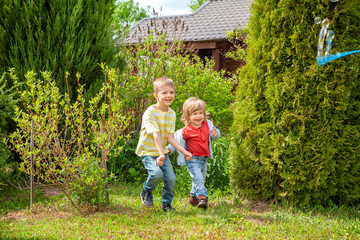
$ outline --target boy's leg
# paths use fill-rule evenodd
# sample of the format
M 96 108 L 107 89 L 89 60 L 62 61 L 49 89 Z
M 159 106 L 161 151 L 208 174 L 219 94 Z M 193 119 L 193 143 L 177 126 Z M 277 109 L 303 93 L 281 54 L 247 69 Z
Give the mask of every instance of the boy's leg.
M 190 175 L 192 179 L 192 184 L 193 188 L 192 191 L 196 194 L 196 198 L 197 197 L 201 196 L 208 197 L 207 191 L 205 187 L 206 166 L 207 161 L 205 156 L 203 157 L 193 156 L 191 160 L 186 162 Z M 204 173 L 205 170 L 205 175 Z
M 198 199 L 198 207 L 201 208 L 206 209 L 208 205 L 208 197 L 206 188 L 205 187 L 206 193 L 206 195 L 202 196 Z M 207 158 L 204 158 L 202 162 L 200 163 L 202 164 L 201 169 L 202 174 L 204 182 L 204 186 L 205 185 L 205 181 L 207 173 Z
M 201 170 L 203 178 L 204 183 L 205 185 L 205 182 L 207 174 L 207 158 L 204 158 L 202 162 L 201 161 L 202 166 L 201 164 Z
M 148 177 L 143 186 L 143 188 L 147 191 L 153 191 L 162 179 L 163 177 L 163 173 L 159 166 L 157 165 L 156 161 L 157 157 L 147 155 L 142 157 L 141 157 L 143 164 L 145 168 L 148 172 Z
M 168 156 L 166 153 L 164 163 L 162 167 L 160 167 L 163 173 L 163 179 L 164 183 L 163 188 L 162 203 L 165 204 L 169 204 L 172 202 L 174 195 L 175 186 L 176 176 L 174 172 L 173 167 L 170 160 Z
M 191 189 L 190 196 L 195 197 L 196 197 L 195 186 L 193 182 L 192 183 L 192 188 Z
M 140 195 L 141 200 L 144 206 L 145 206 L 150 208 L 154 206 L 152 192 L 161 180 L 163 175 L 161 170 L 157 164 L 156 163 L 156 157 L 149 156 L 145 156 L 141 158 L 143 162 L 144 167 L 147 169 L 148 173 L 148 177 L 144 184 L 143 185 L 143 189 Z

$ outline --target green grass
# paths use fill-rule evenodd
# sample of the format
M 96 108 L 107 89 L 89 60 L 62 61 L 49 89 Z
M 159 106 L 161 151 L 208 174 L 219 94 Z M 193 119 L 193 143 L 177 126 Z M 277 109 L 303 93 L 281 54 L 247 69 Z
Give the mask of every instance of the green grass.
M 278 205 L 274 205 L 258 202 L 252 203 L 244 201 L 236 204 L 228 197 L 220 197 L 210 198 L 211 207 L 205 210 L 190 206 L 187 202 L 187 197 L 176 195 L 172 205 L 178 211 L 174 213 L 164 213 L 161 209 L 161 200 L 160 185 L 154 194 L 154 209 L 148 209 L 143 207 L 139 198 L 140 186 L 120 185 L 111 187 L 110 199 L 111 204 L 97 212 L 85 215 L 72 212 L 62 195 L 47 197 L 38 189 L 35 200 L 36 204 L 31 212 L 28 207 L 28 191 L 16 190 L 1 192 L 0 201 L 0 239 L 197 239 L 201 238 L 206 239 L 360 239 L 360 212 L 347 208 L 338 208 L 334 206 L 330 209 L 323 209 L 322 211 L 307 209 L 302 210 L 289 206 L 285 208 Z

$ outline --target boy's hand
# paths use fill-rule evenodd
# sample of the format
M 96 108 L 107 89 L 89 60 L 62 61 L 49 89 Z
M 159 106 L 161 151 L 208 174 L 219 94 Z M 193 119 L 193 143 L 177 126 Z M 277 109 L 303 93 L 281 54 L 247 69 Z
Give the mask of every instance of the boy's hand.
M 159 167 L 163 166 L 164 163 L 163 163 L 165 159 L 165 155 L 160 155 L 156 160 L 157 164 Z
M 192 154 L 190 152 L 186 151 L 184 154 L 184 155 L 187 161 L 188 159 L 188 161 L 191 160 L 192 156 Z
M 214 129 L 210 131 L 212 137 L 213 136 L 217 136 L 218 135 L 216 129 Z

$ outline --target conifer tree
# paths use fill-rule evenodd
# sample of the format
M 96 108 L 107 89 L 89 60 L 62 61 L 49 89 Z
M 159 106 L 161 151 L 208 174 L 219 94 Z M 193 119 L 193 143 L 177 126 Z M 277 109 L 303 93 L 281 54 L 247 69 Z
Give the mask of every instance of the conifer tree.
M 320 66 L 316 62 L 318 41 L 321 25 L 315 24 L 314 19 L 318 17 L 322 19 L 328 18 L 330 22 L 329 29 L 335 33 L 330 54 L 360 49 L 360 0 L 351 1 L 309 0 L 300 1 L 286 0 L 253 0 L 252 15 L 248 27 L 246 66 L 240 70 L 239 85 L 237 89 L 230 151 L 231 155 L 231 168 L 230 173 L 232 186 L 236 193 L 245 194 L 248 198 L 265 200 L 284 199 L 308 203 L 359 203 L 360 195 L 360 55 L 352 54 Z
M 62 92 L 67 91 L 65 77 L 68 72 L 69 91 L 76 91 L 77 87 L 76 74 L 81 73 L 80 83 L 88 88 L 102 75 L 99 63 L 104 62 L 110 66 L 114 65 L 116 50 L 113 45 L 111 25 L 115 4 L 115 0 L 23 0 L 0 0 L 0 71 L 4 72 L 10 68 L 15 68 L 17 76 L 22 77 L 28 71 L 32 70 L 36 72 L 45 71 L 51 71 Z

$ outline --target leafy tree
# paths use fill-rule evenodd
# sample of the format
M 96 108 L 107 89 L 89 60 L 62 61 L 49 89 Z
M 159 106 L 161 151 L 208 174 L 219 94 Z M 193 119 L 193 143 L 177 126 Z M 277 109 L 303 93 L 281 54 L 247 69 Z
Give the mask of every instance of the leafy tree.
M 145 9 L 140 7 L 138 2 L 134 2 L 134 0 L 122 0 L 117 2 L 116 8 L 114 14 L 113 26 L 116 33 L 123 32 L 128 28 L 132 26 L 138 22 L 140 20 L 146 17 L 149 17 L 150 7 L 151 6 L 147 6 Z
M 192 11 L 193 12 L 197 10 L 200 6 L 207 2 L 207 0 L 191 0 L 190 3 L 189 5 L 188 3 L 188 6 Z
M 115 7 L 115 0 L 90 0 L 86 1 L 78 0 L 0 0 L 0 72 L 7 71 L 10 67 L 14 68 L 18 77 L 23 80 L 26 72 L 32 70 L 36 72 L 45 71 L 51 71 L 62 93 L 77 89 L 78 84 L 76 76 L 77 72 L 81 73 L 80 84 L 86 84 L 86 89 L 90 87 L 101 75 L 99 63 L 105 62 L 110 66 L 114 66 L 116 51 L 113 44 L 111 25 L 113 12 Z M 68 87 L 64 80 L 68 71 Z
M 360 86 L 359 55 L 350 55 L 322 66 L 316 64 L 317 47 L 321 26 L 314 23 L 316 17 L 331 19 L 329 29 L 333 30 L 336 35 L 333 41 L 333 53 L 359 49 L 360 0 L 344 1 L 313 0 L 297 1 L 288 0 L 278 1 L 259 0 L 253 1 L 251 18 L 248 27 L 246 66 L 241 69 L 234 107 L 234 119 L 230 152 L 231 162 L 230 170 L 232 186 L 236 193 L 245 194 L 248 198 L 265 200 L 276 199 L 284 199 L 307 203 L 311 202 L 327 204 L 331 201 L 337 203 L 358 203 L 360 198 Z

